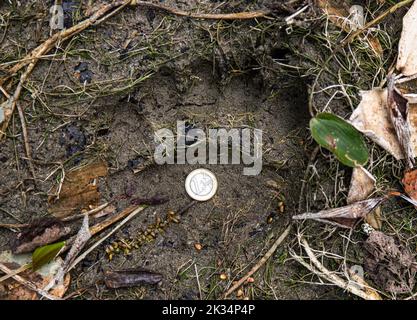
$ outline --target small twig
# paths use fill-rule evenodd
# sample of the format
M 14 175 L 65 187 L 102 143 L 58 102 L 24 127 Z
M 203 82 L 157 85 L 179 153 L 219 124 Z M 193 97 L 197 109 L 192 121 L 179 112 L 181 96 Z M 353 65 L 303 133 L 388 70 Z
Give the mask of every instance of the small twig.
M 169 7 L 159 4 L 143 1 L 132 0 L 130 4 L 133 5 L 144 6 L 165 11 L 172 14 L 179 16 L 187 17 L 197 19 L 227 20 L 245 20 L 264 17 L 271 12 L 269 11 L 261 10 L 249 12 L 230 13 L 224 14 L 197 13 L 193 13 Z
M 137 208 L 132 212 L 119 224 L 105 236 L 92 245 L 92 246 L 76 258 L 73 263 L 72 263 L 68 269 L 69 272 L 71 270 L 80 262 L 92 251 L 99 246 L 99 245 L 113 234 L 125 224 L 133 218 L 140 212 L 147 208 L 142 206 Z
M 2 277 L 0 277 L 0 283 L 14 276 L 15 275 L 19 274 L 24 271 L 30 268 L 33 265 L 30 263 L 22 265 L 20 268 L 18 268 L 13 270 L 8 274 Z
M 28 166 L 29 166 L 29 170 L 31 174 L 33 181 L 36 182 L 36 178 L 35 171 L 33 163 L 31 145 L 30 147 L 29 141 L 26 123 L 25 116 L 22 108 L 20 104 L 21 103 L 16 103 L 16 105 L 18 112 L 21 124 L 24 143 Z
M 25 279 L 18 275 L 14 275 L 13 278 L 15 280 L 31 290 L 32 290 L 44 297 L 51 300 L 60 300 L 60 298 L 50 294 L 47 292 L 39 288 L 33 283 Z M 7 274 L 14 272 L 11 270 L 6 266 L 4 264 L 0 263 L 0 270 Z
M 142 205 L 140 206 L 130 206 L 119 213 L 101 222 L 94 225 L 89 229 L 91 234 L 91 236 L 93 236 L 99 233 L 115 223 L 126 217 L 134 211 L 140 208 L 144 209 L 148 206 Z M 65 246 L 61 252 L 64 252 L 68 250 L 71 246 L 75 239 L 75 235 L 66 241 L 66 245 Z
M 22 91 L 24 82 L 25 82 L 31 73 L 35 66 L 35 63 L 31 62 L 28 66 L 26 70 L 20 77 L 19 82 L 13 95 L 9 97 L 7 101 L 0 106 L 3 108 L 4 114 L 4 120 L 1 126 L 0 131 L 0 140 L 5 136 L 8 125 L 12 115 L 14 112 L 18 100 Z M 0 85 L 1 87 L 1 80 Z
M 292 225 L 291 223 L 274 243 L 268 251 L 247 274 L 238 281 L 224 294 L 224 298 L 226 298 L 237 289 L 250 277 L 261 268 L 274 253 L 278 247 L 285 239 L 288 235 L 291 229 Z
M 197 286 L 198 284 L 199 294 L 200 300 L 202 300 L 202 292 L 200 283 L 199 278 L 198 269 L 196 264 L 194 262 L 194 267 L 196 276 Z

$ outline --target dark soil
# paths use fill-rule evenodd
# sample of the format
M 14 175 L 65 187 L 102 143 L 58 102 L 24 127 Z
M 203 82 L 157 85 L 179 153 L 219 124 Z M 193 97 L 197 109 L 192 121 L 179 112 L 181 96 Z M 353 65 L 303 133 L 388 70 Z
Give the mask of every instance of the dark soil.
M 298 210 L 301 184 L 312 147 L 308 139 L 308 78 L 302 78 L 298 72 L 281 66 L 295 64 L 297 59 L 288 47 L 303 41 L 295 36 L 287 36 L 282 18 L 291 14 L 291 5 L 283 8 L 274 1 L 228 1 L 216 9 L 218 1 L 173 1 L 162 1 L 166 5 L 189 10 L 198 8 L 205 12 L 227 12 L 274 8 L 274 19 L 253 21 L 202 21 L 177 17 L 145 8 L 127 8 L 98 27 L 91 28 L 63 44 L 39 63 L 26 85 L 21 101 L 28 124 L 28 132 L 35 162 L 36 184 L 31 181 L 24 150 L 19 118 L 15 115 L 8 130 L 8 136 L 0 145 L 0 223 L 28 222 L 48 214 L 48 194 L 60 179 L 62 171 L 99 159 L 105 160 L 110 168 L 108 176 L 100 180 L 99 189 L 103 202 L 118 199 L 115 203 L 118 211 L 127 207 L 133 199 L 164 195 L 170 199 L 166 204 L 150 207 L 90 254 L 72 273 L 71 292 L 83 288 L 79 297 L 91 299 L 194 299 L 220 298 L 233 281 L 241 277 L 267 249 L 288 224 L 291 216 Z M 175 128 L 177 120 L 183 120 L 203 129 L 222 127 L 249 127 L 263 130 L 264 167 L 259 176 L 243 176 L 243 165 L 158 165 L 150 163 L 154 149 L 154 132 L 161 128 Z M 345 294 L 330 287 L 305 284 L 301 281 L 307 272 L 294 262 L 288 261 L 288 248 L 282 245 L 264 268 L 256 274 L 254 283 L 245 286 L 245 296 L 257 299 L 299 299 L 344 298 Z M 8 28 L 1 28 L 4 38 L 1 47 L 2 63 L 18 59 L 49 37 L 49 1 L 20 1 L 23 5 L 11 4 L 0 3 L 0 14 L 8 19 Z M 210 201 L 196 204 L 154 241 L 131 251 L 129 255 L 116 254 L 110 262 L 104 248 L 114 241 L 132 238 L 159 217 L 163 218 L 169 210 L 178 211 L 191 201 L 185 191 L 184 184 L 187 174 L 199 167 L 206 167 L 216 174 L 219 184 L 218 193 Z M 141 286 L 129 289 L 107 289 L 103 281 L 103 271 L 144 267 L 164 276 L 159 286 Z M 0 229 L 0 250 L 9 250 L 16 230 Z M 82 18 L 86 5 L 73 0 L 72 22 L 66 15 L 66 24 L 75 23 Z M 278 202 L 285 203 L 285 212 L 280 212 Z M 143 170 L 135 174 L 133 170 L 144 164 Z M 312 207 L 322 204 L 320 196 Z M 221 273 L 227 274 L 227 280 L 220 280 Z M 202 244 L 202 250 L 196 250 L 195 243 Z M 268 187 L 272 180 L 278 189 Z M 305 52 L 313 50 L 307 42 Z M 299 9 L 303 0 L 293 6 Z

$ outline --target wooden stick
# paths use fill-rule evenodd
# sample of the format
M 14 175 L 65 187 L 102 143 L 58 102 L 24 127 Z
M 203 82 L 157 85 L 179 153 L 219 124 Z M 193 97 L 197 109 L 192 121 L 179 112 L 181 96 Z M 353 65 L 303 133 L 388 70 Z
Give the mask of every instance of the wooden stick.
M 274 253 L 278 247 L 285 239 L 288 235 L 291 229 L 292 225 L 291 223 L 274 243 L 271 247 L 267 252 L 251 270 L 243 277 L 230 288 L 224 295 L 224 299 L 226 298 L 233 292 L 240 287 L 243 283 L 263 266 L 266 262 Z

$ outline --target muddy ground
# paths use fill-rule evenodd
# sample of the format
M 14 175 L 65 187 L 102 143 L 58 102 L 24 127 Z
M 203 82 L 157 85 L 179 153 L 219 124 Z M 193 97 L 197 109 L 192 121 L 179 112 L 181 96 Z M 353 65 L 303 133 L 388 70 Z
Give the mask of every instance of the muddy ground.
M 175 16 L 149 8 L 126 8 L 100 25 L 89 29 L 62 43 L 39 62 L 26 85 L 20 102 L 24 108 L 35 167 L 36 184 L 31 180 L 22 140 L 20 121 L 16 113 L 13 118 L 4 141 L 0 143 L 0 218 L 2 223 L 28 222 L 48 214 L 48 196 L 62 176 L 62 172 L 98 159 L 104 160 L 109 165 L 109 174 L 99 181 L 100 203 L 113 200 L 118 211 L 124 209 L 136 198 L 146 198 L 158 195 L 170 198 L 165 204 L 148 208 L 95 250 L 71 272 L 72 280 L 68 293 L 79 292 L 73 297 L 84 299 L 217 299 L 260 258 L 288 224 L 292 215 L 298 211 L 302 181 L 314 145 L 308 133 L 308 86 L 312 85 L 314 71 L 308 59 L 319 61 L 326 55 L 317 43 L 306 37 L 308 27 L 322 30 L 324 22 L 317 10 L 308 10 L 300 19 L 310 19 L 289 32 L 283 19 L 308 1 L 192 1 L 166 1 L 162 4 L 186 10 L 225 13 L 269 8 L 272 12 L 269 18 L 240 21 L 199 20 Z M 154 150 L 154 132 L 161 128 L 174 128 L 179 119 L 199 128 L 254 128 L 263 130 L 264 167 L 260 175 L 243 176 L 243 165 L 157 165 L 149 162 Z M 244 287 L 244 296 L 253 299 L 300 299 L 353 298 L 337 288 L 313 284 L 318 281 L 288 256 L 291 238 L 254 277 L 254 282 Z M 2 24 L 1 63 L 17 60 L 49 37 L 49 1 L 3 1 L 0 5 Z M 197 167 L 206 167 L 216 174 L 219 184 L 218 192 L 212 200 L 194 205 L 154 241 L 124 254 L 115 254 L 110 262 L 104 248 L 113 242 L 132 238 L 159 217 L 164 218 L 169 210 L 179 211 L 191 201 L 185 191 L 184 184 L 187 174 Z M 340 202 L 347 189 L 350 177 L 350 169 L 340 167 L 330 160 L 337 173 L 330 178 L 320 175 L 310 177 L 306 192 L 307 208 L 314 209 Z M 129 289 L 108 290 L 103 283 L 103 270 L 144 267 L 163 274 L 163 281 L 157 286 L 142 286 Z M 340 250 L 343 240 L 333 240 L 335 229 L 311 224 L 310 234 L 325 234 L 331 249 Z M 89 7 L 87 1 L 74 1 L 67 23 L 73 24 L 81 20 Z M 4 228 L 0 232 L 0 250 L 8 249 L 17 230 Z M 329 153 L 322 152 L 316 165 L 318 172 L 328 172 Z M 350 109 L 348 101 L 336 99 L 341 114 Z M 331 83 L 329 76 L 323 76 L 323 88 Z M 134 169 L 145 163 L 146 167 L 135 174 Z M 82 80 L 74 72 L 82 67 Z M 316 104 L 329 97 L 318 95 Z M 279 202 L 284 202 L 285 211 L 279 209 Z M 354 261 L 362 256 L 353 251 Z M 221 273 L 227 274 L 227 280 L 220 280 Z M 202 245 L 201 251 L 194 248 L 197 243 Z M 273 181 L 278 188 L 270 188 Z

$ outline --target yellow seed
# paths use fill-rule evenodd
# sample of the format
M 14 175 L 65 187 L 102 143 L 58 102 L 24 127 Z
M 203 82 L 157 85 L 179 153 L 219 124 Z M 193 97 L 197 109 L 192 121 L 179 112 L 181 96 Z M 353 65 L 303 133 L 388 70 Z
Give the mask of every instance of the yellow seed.
M 195 243 L 194 246 L 197 251 L 201 251 L 203 247 L 200 243 Z
M 279 202 L 278 205 L 280 213 L 284 213 L 285 207 L 284 203 L 283 202 Z
M 227 280 L 228 277 L 227 276 L 225 273 L 221 273 L 223 274 L 220 274 L 220 280 L 224 280 L 222 281 Z
M 273 217 L 272 216 L 268 216 L 267 221 L 268 224 L 271 224 L 273 221 Z
M 242 297 L 244 295 L 244 291 L 241 289 L 239 289 L 236 294 L 237 297 Z

